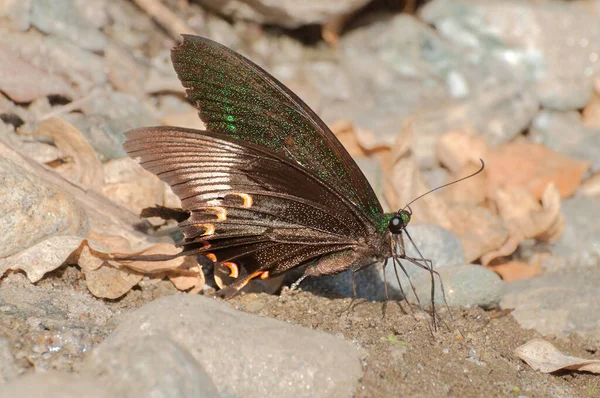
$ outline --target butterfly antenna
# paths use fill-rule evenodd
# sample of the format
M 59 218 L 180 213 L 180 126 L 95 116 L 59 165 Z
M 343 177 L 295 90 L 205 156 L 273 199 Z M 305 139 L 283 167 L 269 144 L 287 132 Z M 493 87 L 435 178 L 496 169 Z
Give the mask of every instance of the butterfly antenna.
M 410 206 L 409 205 L 413 203 L 419 199 L 433 192 L 457 183 L 475 176 L 483 171 L 485 167 L 485 165 L 484 161 L 480 158 L 481 166 L 477 171 L 469 175 L 448 183 L 442 185 L 432 189 L 420 195 L 408 203 L 403 209 L 405 209 Z

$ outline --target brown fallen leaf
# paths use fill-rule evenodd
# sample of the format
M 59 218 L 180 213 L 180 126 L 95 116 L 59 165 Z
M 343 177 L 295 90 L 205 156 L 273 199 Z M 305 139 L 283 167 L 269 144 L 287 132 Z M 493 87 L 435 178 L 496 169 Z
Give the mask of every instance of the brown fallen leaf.
M 436 153 L 440 162 L 454 174 L 462 172 L 468 164 L 480 165 L 479 159 L 486 159 L 488 150 L 487 145 L 482 137 L 470 134 L 460 131 L 452 131 L 445 134 L 438 139 L 436 146 Z
M 25 272 L 27 277 L 31 283 L 35 283 L 42 279 L 46 273 L 53 271 L 63 265 L 69 257 L 80 245 L 84 238 L 75 236 L 53 236 L 38 243 L 18 253 L 4 258 L 0 258 L 0 278 L 9 270 L 21 270 Z
M 600 196 L 600 171 L 598 171 L 584 181 L 580 188 L 579 192 L 583 195 L 588 196 Z
M 490 150 L 487 157 L 488 191 L 491 196 L 499 188 L 522 187 L 528 190 L 536 200 L 541 199 L 543 191 L 549 183 L 554 182 L 562 198 L 571 197 L 580 185 L 584 175 L 590 166 L 589 162 L 576 161 L 572 159 L 541 145 L 524 142 L 514 142 L 503 145 L 495 150 Z
M 532 238 L 547 242 L 557 240 L 561 236 L 564 225 L 564 217 L 560 211 L 560 195 L 555 185 L 550 182 L 543 192 L 541 205 L 524 187 L 514 187 L 498 188 L 495 193 L 495 201 L 500 216 L 508 231 L 509 236 L 502 246 L 483 255 L 481 261 L 483 265 L 487 265 L 496 258 L 512 254 L 524 240 Z
M 194 257 L 177 257 L 162 261 L 134 260 L 124 259 L 125 256 L 173 255 L 178 253 L 182 250 L 169 243 L 158 243 L 152 246 L 136 252 L 131 251 L 131 243 L 125 238 L 114 236 L 106 236 L 90 233 L 93 239 L 83 240 L 77 250 L 69 257 L 69 261 L 80 266 L 86 277 L 86 283 L 91 293 L 98 297 L 114 299 L 122 296 L 139 283 L 145 275 L 161 277 L 168 276 L 175 286 L 184 290 L 195 288 L 201 289 L 204 284 L 204 277 L 200 266 Z
M 539 274 L 541 271 L 540 261 L 535 261 L 530 263 L 518 261 L 510 261 L 505 263 L 487 267 L 491 270 L 497 273 L 506 282 L 510 282 L 523 279 L 530 278 Z
M 466 262 L 470 263 L 481 257 L 484 254 L 497 249 L 502 246 L 508 237 L 508 231 L 499 216 L 485 208 L 467 204 L 454 204 L 449 206 L 447 215 L 451 224 L 448 229 L 455 233 L 462 241 Z
M 56 117 L 42 121 L 38 129 L 31 133 L 31 135 L 42 136 L 47 137 L 52 139 L 59 150 L 74 161 L 58 165 L 55 169 L 62 174 L 91 188 L 100 190 L 104 183 L 103 168 L 93 149 L 81 132 L 77 128 L 66 121 Z
M 586 127 L 593 128 L 600 128 L 600 94 L 594 91 L 588 103 L 584 108 L 582 113 L 582 117 L 583 123 Z
M 566 355 L 562 353 L 550 343 L 541 339 L 533 339 L 515 349 L 515 354 L 534 369 L 545 373 L 549 373 L 561 370 L 583 371 L 600 374 L 600 360 L 590 360 Z
M 476 205 L 484 203 L 487 198 L 486 192 L 487 180 L 487 174 L 486 169 L 474 176 L 460 182 L 444 188 L 439 194 L 449 203 L 453 203 L 472 204 Z M 471 175 L 476 172 L 481 168 L 481 164 L 478 158 L 475 162 L 467 162 L 461 167 L 458 172 L 450 174 L 448 181 L 455 181 L 465 176 Z

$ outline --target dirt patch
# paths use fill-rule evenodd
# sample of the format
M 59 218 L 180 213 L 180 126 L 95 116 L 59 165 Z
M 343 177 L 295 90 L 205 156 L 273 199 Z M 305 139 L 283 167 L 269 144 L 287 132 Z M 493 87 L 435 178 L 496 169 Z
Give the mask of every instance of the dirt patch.
M 432 336 L 428 326 L 428 318 L 416 309 L 414 315 L 403 312 L 397 302 L 389 302 L 382 317 L 383 303 L 358 301 L 352 310 L 348 310 L 351 300 L 323 298 L 306 292 L 291 292 L 278 297 L 261 294 L 250 294 L 232 299 L 231 304 L 240 310 L 271 317 L 341 336 L 356 343 L 362 350 L 364 375 L 355 397 L 381 397 L 404 396 L 425 397 L 442 396 L 481 397 L 485 396 L 572 397 L 600 397 L 600 381 L 597 376 L 581 373 L 566 373 L 558 375 L 541 374 L 531 369 L 512 353 L 516 347 L 535 337 L 543 337 L 534 331 L 522 329 L 510 314 L 495 317 L 502 314 L 486 312 L 478 308 L 452 310 L 455 321 L 449 328 L 442 327 Z M 589 358 L 591 354 L 584 347 L 594 348 L 593 343 L 574 336 L 567 339 L 545 336 L 558 348 L 573 355 Z M 451 320 L 446 310 L 441 310 L 442 319 Z

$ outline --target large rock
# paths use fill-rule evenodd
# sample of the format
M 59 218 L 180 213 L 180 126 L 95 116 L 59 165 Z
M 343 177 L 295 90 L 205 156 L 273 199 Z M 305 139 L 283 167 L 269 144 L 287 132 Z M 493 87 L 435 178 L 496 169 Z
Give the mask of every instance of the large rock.
M 64 235 L 85 236 L 88 228 L 88 222 L 86 214 L 77 204 L 74 198 L 70 195 L 45 182 L 36 175 L 18 166 L 8 159 L 0 157 L 0 230 L 4 232 L 0 236 L 0 258 L 10 256 L 50 237 Z
M 159 374 L 163 382 L 170 383 L 171 376 L 178 379 L 187 373 L 187 377 L 202 377 L 201 366 L 205 369 L 223 397 L 263 397 L 267 396 L 288 397 L 352 397 L 362 373 L 357 347 L 336 337 L 283 322 L 237 311 L 225 304 L 203 296 L 178 295 L 161 298 L 129 314 L 106 340 L 92 352 L 86 367 L 87 371 L 107 375 L 106 384 L 128 388 L 127 383 L 135 383 L 147 397 L 165 390 L 156 378 Z M 143 351 L 154 352 L 153 357 L 161 359 L 134 365 L 136 369 L 125 370 L 132 361 L 128 356 L 135 352 L 135 358 L 147 358 Z M 135 382 L 133 375 L 139 375 L 140 379 Z M 163 343 L 157 344 L 157 339 L 164 339 Z M 170 370 L 164 363 L 173 365 Z
M 232 0 L 228 1 L 218 0 L 194 0 L 199 4 L 220 14 L 236 19 L 248 20 L 262 24 L 269 24 L 281 26 L 288 28 L 295 28 L 310 24 L 322 24 L 333 18 L 349 14 L 367 4 L 370 0 L 330 0 L 326 1 L 316 0 Z

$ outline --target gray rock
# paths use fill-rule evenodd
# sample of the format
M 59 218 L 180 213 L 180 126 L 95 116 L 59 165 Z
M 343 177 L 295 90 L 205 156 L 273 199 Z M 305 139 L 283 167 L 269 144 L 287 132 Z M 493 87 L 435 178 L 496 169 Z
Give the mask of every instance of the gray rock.
M 131 123 L 122 123 L 107 116 L 101 115 L 85 115 L 78 113 L 71 113 L 61 117 L 72 124 L 83 133 L 87 140 L 94 149 L 99 159 L 104 162 L 114 159 L 118 159 L 128 156 L 122 145 L 125 140 L 124 132 L 129 128 L 124 126 Z
M 19 56 L 33 65 L 47 72 L 61 77 L 72 84 L 78 96 L 89 95 L 93 88 L 105 84 L 107 79 L 103 57 L 82 49 L 62 38 L 50 36 L 45 36 L 34 31 L 30 31 L 26 33 L 13 33 L 0 35 L 0 44 L 19 54 Z
M 341 38 L 339 45 L 339 55 L 317 54 L 305 55 L 303 62 L 296 62 L 295 71 L 281 77 L 329 122 L 341 119 L 351 119 L 360 127 L 376 133 L 377 145 L 392 146 L 408 117 L 412 118 L 415 133 L 413 147 L 421 166 L 432 167 L 436 161 L 434 142 L 442 133 L 455 129 L 479 132 L 490 144 L 499 144 L 511 140 L 528 126 L 539 108 L 532 83 L 528 83 L 511 65 L 478 54 L 460 46 L 451 45 L 429 26 L 409 15 L 403 14 L 356 29 Z
M 39 373 L 26 375 L 6 385 L 0 385 L 0 397 L 6 398 L 13 397 L 44 398 L 108 398 L 113 396 L 109 394 L 106 386 L 94 380 L 80 377 L 76 375 L 53 371 L 45 373 Z
M 187 351 L 180 347 L 165 335 L 158 334 L 140 339 L 123 339 L 114 344 L 109 351 L 102 346 L 92 352 L 82 370 L 83 374 L 88 374 L 92 378 L 98 378 L 110 389 L 112 396 L 125 397 L 170 397 L 177 398 L 208 397 L 219 397 L 216 387 L 204 369 Z
M 600 52 L 600 27 L 597 14 L 575 2 L 561 2 L 557 1 L 533 2 L 494 0 L 483 2 L 475 0 L 434 0 L 421 9 L 421 16 L 427 22 L 433 24 L 446 39 L 453 43 L 461 45 L 482 58 L 487 58 L 496 62 L 508 64 L 524 78 L 535 85 L 536 94 L 544 107 L 562 110 L 582 108 L 588 101 L 592 86 L 591 77 L 598 74 L 600 67 L 598 56 Z
M 600 297 L 597 292 L 600 284 L 600 274 L 596 269 L 591 269 L 568 270 L 546 274 L 536 277 L 505 284 L 505 293 L 501 303 L 501 308 L 514 308 L 512 314 L 522 327 L 535 329 L 542 334 L 553 334 L 565 337 L 572 333 L 576 333 L 596 340 L 600 334 L 600 319 L 597 315 L 600 304 Z
M 235 0 L 231 1 L 209 0 L 194 0 L 199 4 L 220 14 L 225 15 L 233 19 L 249 20 L 261 24 L 272 24 L 290 28 L 294 28 L 310 24 L 321 24 L 335 18 L 354 12 L 369 2 L 369 0 L 331 0 L 327 1 L 311 0 L 298 1 L 294 0 Z
M 87 101 L 82 107 L 85 114 L 71 113 L 62 117 L 78 128 L 86 137 L 97 153 L 101 161 L 125 157 L 126 153 L 122 147 L 125 138 L 124 134 L 128 129 L 146 126 L 154 126 L 160 124 L 149 108 L 134 96 L 118 92 L 109 91 L 101 93 Z
M 53 369 L 71 371 L 77 367 L 81 357 L 107 335 L 112 326 L 111 320 L 114 314 L 104 303 L 81 291 L 47 288 L 41 288 L 26 281 L 20 286 L 9 282 L 4 278 L 0 290 L 0 328 L 8 328 L 9 339 L 20 347 L 14 354 L 17 359 L 25 358 L 35 364 L 36 370 L 46 370 Z M 14 274 L 11 279 L 16 279 Z
M 477 306 L 487 309 L 497 307 L 502 297 L 504 283 L 496 273 L 477 265 L 464 264 L 440 269 L 438 271 L 443 282 L 445 295 L 448 305 L 464 307 Z M 423 272 L 412 279 L 421 305 L 431 305 L 431 278 L 427 272 Z M 436 275 L 435 305 L 444 305 L 444 297 L 439 280 Z M 418 303 L 412 290 L 406 294 L 408 301 L 412 303 Z
M 31 0 L 4 0 L 3 5 L 0 9 L 0 20 L 4 19 L 3 24 L 2 25 L 12 30 L 25 31 L 30 28 L 30 16 Z
M 595 219 L 599 213 L 600 205 L 600 197 L 574 197 L 564 200 L 561 204 L 561 210 L 567 222 L 561 239 L 551 249 L 553 254 L 563 259 L 562 264 L 562 268 L 569 267 L 595 267 L 600 266 L 600 225 L 596 222 L 590 222 Z
M 88 222 L 86 214 L 77 204 L 74 198 L 42 180 L 36 175 L 18 166 L 10 160 L 0 157 L 0 228 L 3 232 L 0 237 L 0 258 L 14 254 L 39 242 L 49 237 L 64 235 L 85 236 L 88 228 Z
M 530 129 L 530 135 L 531 139 L 538 143 L 542 144 L 564 154 L 579 160 L 584 160 L 592 163 L 592 172 L 600 171 L 600 129 L 587 127 L 582 123 L 581 114 L 577 111 L 557 111 L 544 109 L 540 111 L 534 120 Z
M 18 376 L 18 369 L 15 363 L 15 359 L 10 348 L 8 340 L 0 337 L 0 386 L 5 383 L 9 382 L 14 379 Z
M 75 0 L 37 0 L 33 2 L 31 12 L 31 24 L 43 32 L 50 34 L 54 34 L 65 39 L 69 40 L 82 48 L 94 51 L 102 51 L 106 44 L 105 36 L 88 20 L 83 16 L 80 13 Z
M 357 348 L 352 344 L 321 332 L 314 331 L 279 321 L 236 311 L 227 305 L 202 296 L 179 295 L 161 298 L 131 313 L 95 351 L 93 355 L 108 358 L 119 353 L 122 347 L 133 346 L 151 336 L 165 336 L 192 356 L 216 382 L 220 395 L 231 397 L 263 397 L 269 395 L 283 397 L 322 396 L 349 397 L 353 395 L 362 372 Z

